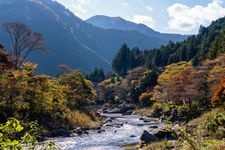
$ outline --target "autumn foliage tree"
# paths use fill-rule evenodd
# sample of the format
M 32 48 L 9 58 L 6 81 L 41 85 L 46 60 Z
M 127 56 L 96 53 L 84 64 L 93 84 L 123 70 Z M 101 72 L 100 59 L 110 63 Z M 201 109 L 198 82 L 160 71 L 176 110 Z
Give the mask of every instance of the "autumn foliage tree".
M 219 84 L 218 84 L 216 88 L 213 96 L 211 101 L 213 105 L 217 105 L 222 104 L 225 102 L 225 75 L 221 80 Z
M 93 89 L 91 81 L 87 80 L 79 71 L 73 71 L 71 72 L 66 74 L 62 74 L 59 78 L 58 80 L 61 85 L 63 85 L 67 86 L 67 88 L 64 92 L 66 95 L 67 100 L 68 98 L 67 105 L 67 106 L 71 108 L 72 109 L 82 109 L 86 106 L 91 105 L 89 104 L 93 103 L 93 97 L 95 93 Z
M 25 61 L 32 52 L 36 52 L 39 53 L 47 50 L 46 45 L 45 47 L 44 39 L 41 33 L 37 32 L 32 32 L 32 31 L 29 27 L 24 24 L 20 23 L 4 23 L 2 26 L 3 30 L 9 35 L 11 43 L 12 48 L 12 52 L 13 60 L 15 64 L 15 69 L 19 69 L 20 67 Z

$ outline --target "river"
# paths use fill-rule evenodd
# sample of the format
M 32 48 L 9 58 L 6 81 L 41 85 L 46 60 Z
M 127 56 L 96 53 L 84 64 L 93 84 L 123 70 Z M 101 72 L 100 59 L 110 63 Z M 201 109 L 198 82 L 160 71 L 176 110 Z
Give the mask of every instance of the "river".
M 99 130 L 92 130 L 88 131 L 88 133 L 80 135 L 75 134 L 71 137 L 63 137 L 48 139 L 50 140 L 55 142 L 55 143 L 60 149 L 65 150 L 123 150 L 123 147 L 127 145 L 136 144 L 140 142 L 140 138 L 144 130 L 146 130 L 150 132 L 150 133 L 159 128 L 161 127 L 161 123 L 156 119 L 138 116 L 136 115 L 109 114 L 108 114 L 101 114 L 101 116 L 105 118 L 105 122 Z

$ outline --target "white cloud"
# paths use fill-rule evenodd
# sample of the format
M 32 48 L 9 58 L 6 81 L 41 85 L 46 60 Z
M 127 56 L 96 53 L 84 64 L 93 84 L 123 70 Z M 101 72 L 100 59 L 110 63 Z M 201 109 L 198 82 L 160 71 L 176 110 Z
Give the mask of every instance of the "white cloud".
M 56 0 L 56 1 L 61 3 L 67 7 L 72 11 L 76 14 L 74 15 L 80 16 L 84 14 L 88 13 L 89 9 L 90 0 Z
M 151 12 L 154 10 L 151 6 L 145 6 L 145 10 L 146 9 Z
M 142 15 L 135 15 L 131 18 L 126 19 L 128 20 L 136 23 L 141 23 L 146 25 L 152 28 L 153 26 L 154 28 L 155 23 L 153 19 L 151 17 Z
M 205 7 L 203 6 L 197 5 L 193 7 L 189 7 L 185 5 L 177 3 L 174 4 L 167 9 L 170 19 L 168 23 L 169 27 L 169 29 L 180 31 L 188 32 L 190 31 L 197 30 L 201 24 L 206 26 L 210 24 L 213 21 L 221 17 L 224 17 L 225 15 L 225 8 L 222 7 L 222 5 L 224 1 L 222 0 L 214 0 L 206 6 Z

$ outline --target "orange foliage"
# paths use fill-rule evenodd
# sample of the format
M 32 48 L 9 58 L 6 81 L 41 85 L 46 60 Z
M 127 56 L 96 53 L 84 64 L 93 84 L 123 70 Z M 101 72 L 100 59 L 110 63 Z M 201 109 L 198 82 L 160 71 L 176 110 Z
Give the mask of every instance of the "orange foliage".
M 225 101 L 225 75 L 221 80 L 219 84 L 217 86 L 214 93 L 212 98 L 211 101 L 214 106 L 216 105 L 223 104 Z

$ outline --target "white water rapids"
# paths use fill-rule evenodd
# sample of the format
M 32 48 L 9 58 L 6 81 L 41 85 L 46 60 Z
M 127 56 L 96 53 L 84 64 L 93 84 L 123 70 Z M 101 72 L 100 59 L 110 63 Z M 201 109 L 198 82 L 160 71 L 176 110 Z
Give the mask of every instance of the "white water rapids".
M 161 123 L 156 119 L 148 118 L 145 117 L 144 119 L 139 116 L 134 115 L 130 115 L 124 116 L 120 114 L 103 114 L 101 115 L 107 118 L 108 118 L 108 122 L 102 125 L 101 130 L 94 130 L 88 131 L 88 134 L 83 134 L 79 136 L 75 135 L 71 137 L 63 137 L 48 139 L 50 140 L 55 142 L 55 143 L 60 149 L 65 150 L 122 150 L 124 145 L 128 145 L 135 144 L 140 142 L 140 138 L 144 130 L 146 130 L 150 132 L 150 133 L 156 130 L 150 127 L 155 126 L 161 127 Z

